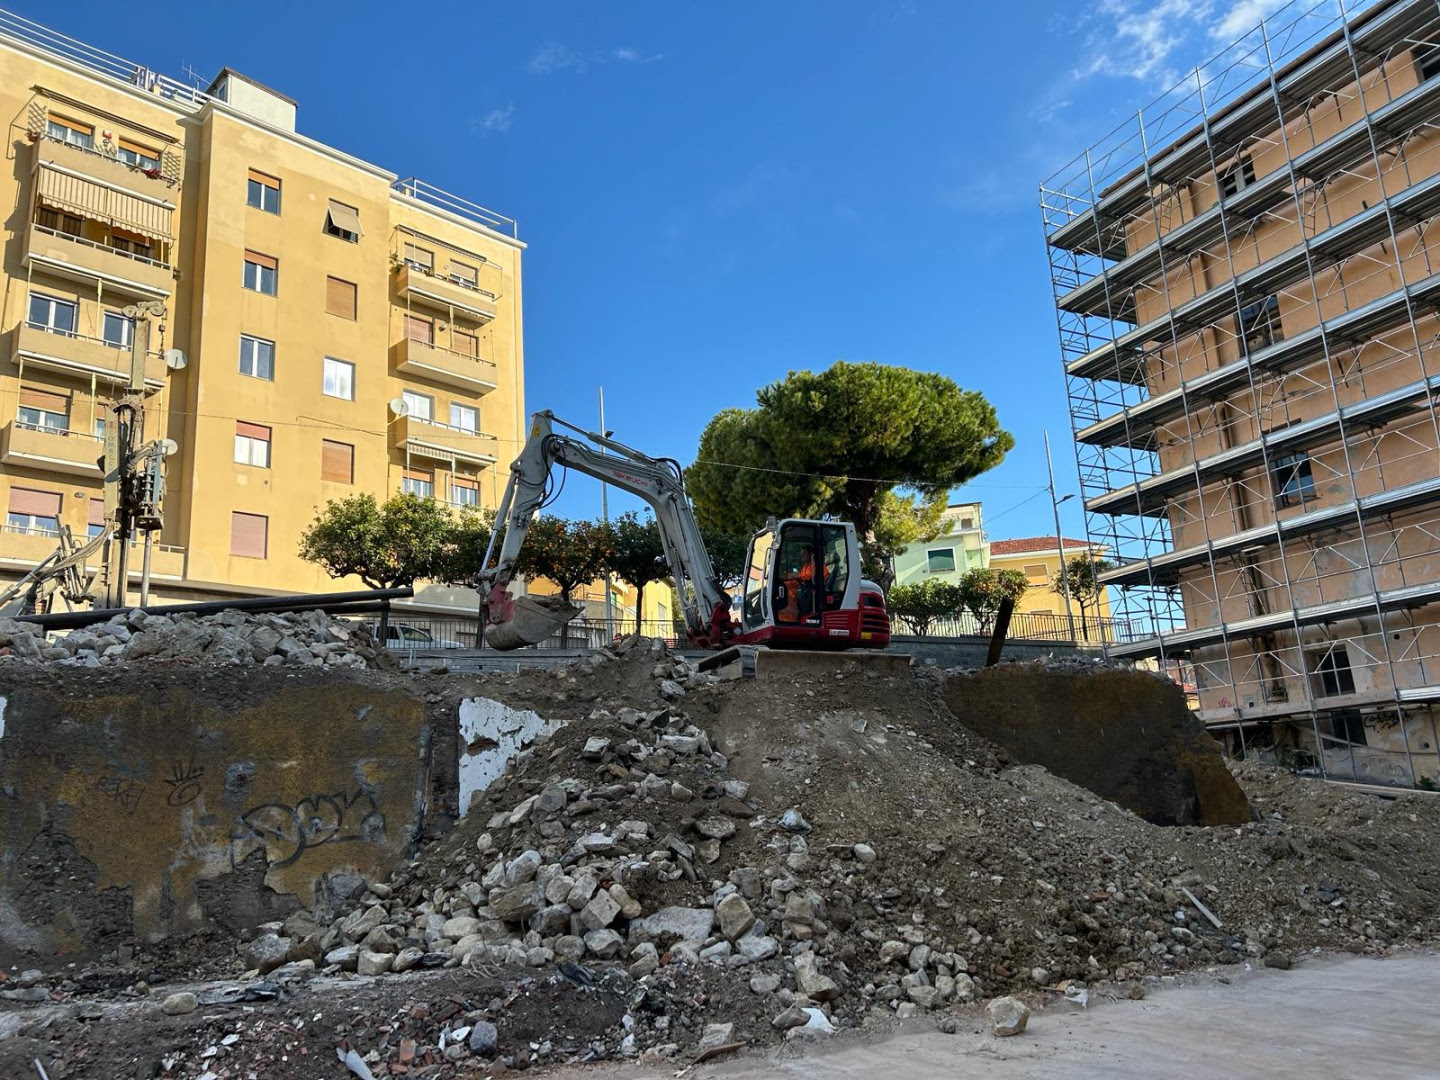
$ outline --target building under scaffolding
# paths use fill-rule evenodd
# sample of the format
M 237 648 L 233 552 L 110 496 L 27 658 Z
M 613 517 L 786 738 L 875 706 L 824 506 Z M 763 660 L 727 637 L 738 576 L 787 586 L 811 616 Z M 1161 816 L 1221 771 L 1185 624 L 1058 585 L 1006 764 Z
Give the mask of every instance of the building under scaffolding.
M 1090 541 L 1111 551 L 1118 565 L 1105 574 L 1115 618 L 1144 629 L 1108 650 L 1114 659 L 1192 661 L 1203 720 L 1238 751 L 1267 750 L 1286 763 L 1317 766 L 1331 777 L 1428 786 L 1440 776 L 1440 420 L 1440 2 L 1388 0 L 1367 5 L 1296 0 L 1042 185 L 1040 198 Z

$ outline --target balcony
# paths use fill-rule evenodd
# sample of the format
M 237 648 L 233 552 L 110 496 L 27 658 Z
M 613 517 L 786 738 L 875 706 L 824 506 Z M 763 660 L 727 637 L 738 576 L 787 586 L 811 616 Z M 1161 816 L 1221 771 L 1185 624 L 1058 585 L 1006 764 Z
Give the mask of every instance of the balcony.
M 489 321 L 496 317 L 498 296 L 488 291 L 422 270 L 406 262 L 396 272 L 396 289 L 399 296 L 412 302 L 446 312 L 453 310 L 463 312 L 480 321 Z
M 6 526 L 0 536 L 0 566 L 13 569 L 28 569 L 54 554 L 59 542 L 59 532 L 32 528 L 22 529 Z M 185 575 L 185 548 L 155 544 L 152 548 L 151 578 L 182 580 Z M 129 560 L 129 577 L 132 582 L 139 582 L 143 557 L 143 539 L 132 539 Z M 103 569 L 103 547 L 86 559 L 85 568 L 92 571 Z M 83 529 L 72 529 L 72 538 L 77 546 L 87 543 Z
M 41 133 L 33 144 L 37 161 L 52 163 L 66 170 L 82 174 L 108 186 L 120 188 L 147 198 L 165 198 L 175 186 L 176 178 L 164 174 L 172 172 L 178 177 L 178 161 L 172 151 L 162 151 L 160 169 L 151 174 L 97 149 L 89 149 L 52 138 Z
M 167 263 L 127 252 L 87 239 L 58 231 L 32 222 L 27 229 L 22 263 L 28 267 L 75 280 L 101 282 L 110 290 L 131 297 L 162 300 L 169 298 L 174 282 L 173 270 Z
M 65 473 L 90 478 L 97 478 L 102 474 L 98 462 L 103 453 L 103 442 L 94 436 L 79 432 L 41 428 L 13 421 L 5 427 L 0 446 L 0 462 L 6 465 L 51 472 Z
M 393 446 L 410 456 L 452 463 L 458 461 L 483 466 L 495 464 L 495 436 L 458 428 L 413 416 L 396 418 L 392 425 Z
M 128 383 L 130 367 L 130 350 L 100 338 L 54 332 L 40 325 L 25 323 L 20 326 L 15 336 L 15 349 L 12 359 L 18 365 L 43 368 L 73 377 L 89 378 L 93 376 L 107 383 L 122 384 Z M 153 352 L 146 357 L 144 374 L 147 390 L 159 389 L 163 385 L 166 369 L 162 353 Z
M 408 338 L 403 338 L 392 346 L 391 353 L 395 371 L 450 385 L 474 394 L 483 395 L 496 388 L 496 367 L 493 363 L 467 354 L 454 352 L 436 345 Z

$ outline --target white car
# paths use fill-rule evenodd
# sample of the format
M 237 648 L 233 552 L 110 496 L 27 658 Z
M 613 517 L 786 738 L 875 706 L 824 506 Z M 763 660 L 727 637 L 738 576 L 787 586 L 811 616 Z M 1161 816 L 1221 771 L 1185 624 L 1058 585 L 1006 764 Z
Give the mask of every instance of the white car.
M 444 638 L 436 638 L 427 630 L 401 622 L 390 622 L 387 626 L 385 647 L 393 650 L 410 651 L 464 649 L 469 647 L 461 642 Z M 371 635 L 378 640 L 380 636 L 380 623 L 368 624 Z

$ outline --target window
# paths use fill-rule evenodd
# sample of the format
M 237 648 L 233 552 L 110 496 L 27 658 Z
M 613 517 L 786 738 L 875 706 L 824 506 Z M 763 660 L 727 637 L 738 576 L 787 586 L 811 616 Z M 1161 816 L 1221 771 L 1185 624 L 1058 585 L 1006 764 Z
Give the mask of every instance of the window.
M 147 171 L 159 171 L 160 167 L 159 153 L 121 137 L 117 152 L 118 159 L 135 168 Z
M 355 320 L 357 316 L 357 289 L 355 284 L 333 277 L 327 277 L 326 292 L 326 312 L 349 320 Z
M 478 506 L 478 479 L 470 476 L 453 475 L 451 481 L 451 501 L 457 505 L 466 506 Z
M 405 333 L 408 340 L 430 345 L 434 345 L 434 326 L 430 319 L 406 313 L 404 317 Z
M 969 530 L 974 528 L 974 517 L 962 517 L 960 520 L 960 525 L 963 530 Z
M 1344 694 L 1354 693 L 1356 688 L 1351 667 L 1349 663 L 1347 650 L 1342 646 L 1334 646 L 1325 652 L 1314 657 L 1314 669 L 1319 685 L 1319 696 L 1329 697 Z
M 406 415 L 428 421 L 433 419 L 433 409 L 434 401 L 433 397 L 410 390 L 404 390 L 401 395 L 407 408 Z
M 1424 82 L 1434 78 L 1440 71 L 1440 46 L 1432 45 L 1417 51 L 1416 56 L 1417 75 L 1420 82 Z
M 955 553 L 953 548 L 935 549 L 927 551 L 927 572 L 932 573 L 942 573 L 951 572 L 956 569 Z
M 403 261 L 406 265 L 429 273 L 433 272 L 434 257 L 433 252 L 414 244 L 407 242 L 403 244 Z
M 329 199 L 324 231 L 329 235 L 353 243 L 357 242 L 362 234 L 358 208 Z
M 103 338 L 106 343 L 114 347 L 122 349 L 130 349 L 133 337 L 134 320 L 119 313 L 107 311 L 104 315 L 103 324 Z
M 106 524 L 104 502 L 103 497 L 91 497 L 88 501 L 87 538 L 93 538 L 100 535 L 105 529 Z
M 57 116 L 51 115 L 48 119 L 46 132 L 49 138 L 88 150 L 94 149 L 93 126 Z
M 77 325 L 77 304 L 71 301 L 39 294 L 32 293 L 30 297 L 28 320 L 30 325 L 54 333 L 73 336 Z
M 1314 497 L 1315 491 L 1311 464 L 1307 453 L 1300 452 L 1279 457 L 1271 466 L 1272 484 L 1276 505 L 1282 507 L 1300 504 L 1308 497 Z
M 267 558 L 268 540 L 268 516 L 234 511 L 232 517 L 231 556 L 261 559 Z
M 403 472 L 402 485 L 402 492 L 429 498 L 433 496 L 433 473 L 427 470 L 422 470 L 407 468 Z
M 242 284 L 245 289 L 273 296 L 277 294 L 278 261 L 274 258 L 257 252 L 246 250 L 244 257 L 244 264 L 242 278 Z
M 64 433 L 68 431 L 70 400 L 68 395 L 21 386 L 19 393 L 19 406 L 17 410 L 16 422 L 21 426 L 44 431 Z
M 765 575 L 768 559 L 774 543 L 774 534 L 769 531 L 754 536 L 747 563 L 742 608 L 743 626 L 749 630 L 765 623 L 765 602 L 766 596 Z
M 117 229 L 113 231 L 109 238 L 109 246 L 113 249 L 131 254 L 146 259 L 154 259 L 154 244 L 152 239 L 138 234 L 128 233 Z
M 61 500 L 61 493 L 13 487 L 10 490 L 6 524 L 6 531 L 49 536 L 58 535 Z
M 1049 574 L 1048 565 L 1043 564 L 1027 564 L 1022 567 L 1028 583 L 1033 584 L 1043 584 L 1049 582 Z
M 280 198 L 281 184 L 280 180 L 254 170 L 249 170 L 247 184 L 247 205 L 272 214 L 280 214 Z
M 478 411 L 475 407 L 452 403 L 450 407 L 450 426 L 455 429 L 471 433 L 478 433 Z
M 106 420 L 103 418 L 95 418 L 93 422 L 93 434 L 96 439 L 102 441 L 105 436 Z
M 1220 174 L 1220 187 L 1223 197 L 1233 196 L 1245 188 L 1255 183 L 1256 176 L 1252 159 L 1246 156 Z
M 321 467 L 322 480 L 336 483 L 353 484 L 354 445 L 328 440 L 322 440 L 321 448 L 322 452 Z
M 269 427 L 243 421 L 237 421 L 234 448 L 234 461 L 239 464 L 262 468 L 269 468 L 271 463 L 271 431 Z
M 467 288 L 478 289 L 478 268 L 452 259 L 449 265 L 449 272 L 451 280 Z
M 348 362 L 326 356 L 323 362 L 323 381 L 322 390 L 325 396 L 354 401 L 354 365 Z
M 478 360 L 478 337 L 473 334 L 453 328 L 452 333 L 452 351 L 457 354 Z
M 81 236 L 83 229 L 83 219 L 78 216 L 60 211 L 53 208 L 41 205 L 36 208 L 36 224 L 43 228 L 59 233 L 72 236 Z
M 1263 348 L 1283 339 L 1284 335 L 1278 309 L 1278 296 L 1272 295 L 1263 300 L 1242 308 L 1240 312 L 1240 331 L 1245 344 L 1246 352 Z
M 241 335 L 240 347 L 239 370 L 241 374 L 265 380 L 274 380 L 274 342 L 247 335 Z
M 1363 746 L 1367 744 L 1363 716 L 1359 710 L 1349 709 L 1332 712 L 1329 717 L 1330 738 L 1354 745 Z

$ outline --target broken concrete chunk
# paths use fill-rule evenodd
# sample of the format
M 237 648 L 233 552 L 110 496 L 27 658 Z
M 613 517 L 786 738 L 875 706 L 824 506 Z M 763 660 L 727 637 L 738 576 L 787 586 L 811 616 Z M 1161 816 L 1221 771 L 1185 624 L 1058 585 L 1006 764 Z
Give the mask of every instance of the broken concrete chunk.
M 991 1025 L 992 1034 L 1002 1037 L 1018 1035 L 1025 1030 L 1030 1014 L 1029 1008 L 1013 995 L 993 999 L 986 1007 L 986 1015 Z
M 750 907 L 738 893 L 732 893 L 722 899 L 716 906 L 716 915 L 719 921 L 721 933 L 731 942 L 735 942 L 755 924 L 755 917 Z

